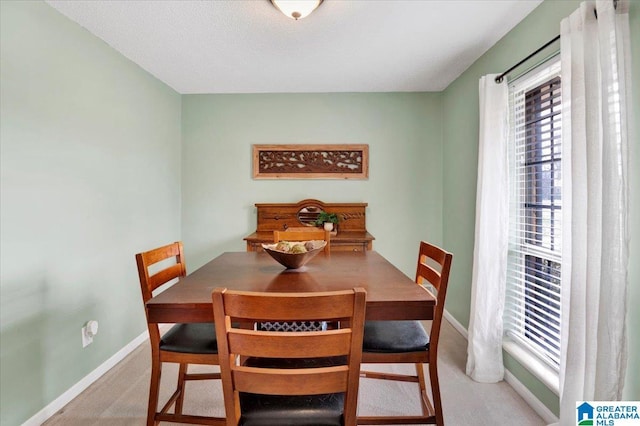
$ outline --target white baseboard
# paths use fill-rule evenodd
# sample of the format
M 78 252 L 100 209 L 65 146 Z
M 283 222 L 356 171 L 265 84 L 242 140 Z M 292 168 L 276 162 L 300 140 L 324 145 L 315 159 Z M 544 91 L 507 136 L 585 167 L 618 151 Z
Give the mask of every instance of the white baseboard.
M 39 426 L 61 409 L 122 360 L 140 345 L 148 339 L 148 331 L 145 331 L 134 339 L 120 350 L 86 376 L 49 404 L 21 425 L 23 426 Z
M 547 408 L 542 402 L 509 371 L 505 369 L 505 376 L 504 380 L 512 387 L 517 394 L 521 396 L 530 407 L 549 424 L 558 422 L 559 421 L 552 411 Z M 452 315 L 445 310 L 444 315 L 445 319 L 466 339 L 468 340 L 468 330 L 461 325 Z
M 467 340 L 468 340 L 468 333 L 467 329 L 462 326 L 445 308 L 444 312 L 444 316 L 447 321 Z

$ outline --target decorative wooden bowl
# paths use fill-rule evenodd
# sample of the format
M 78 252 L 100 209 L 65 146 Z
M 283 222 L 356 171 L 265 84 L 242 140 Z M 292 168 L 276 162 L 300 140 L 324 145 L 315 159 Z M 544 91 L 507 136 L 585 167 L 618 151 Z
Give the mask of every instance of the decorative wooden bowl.
M 303 266 L 310 260 L 323 250 L 326 244 L 326 241 L 320 240 L 314 240 L 312 241 L 290 242 L 291 245 L 300 244 L 311 243 L 313 249 L 307 249 L 307 251 L 302 253 L 293 253 L 276 250 L 277 244 L 262 244 L 263 249 L 275 260 L 288 269 L 297 269 Z

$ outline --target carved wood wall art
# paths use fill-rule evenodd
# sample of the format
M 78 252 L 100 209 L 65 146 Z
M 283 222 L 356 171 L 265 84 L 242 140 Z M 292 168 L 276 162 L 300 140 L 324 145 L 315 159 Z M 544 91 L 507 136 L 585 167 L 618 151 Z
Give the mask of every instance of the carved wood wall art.
M 334 144 L 312 145 L 297 144 L 295 145 L 253 145 L 253 178 L 258 179 L 368 179 L 368 144 L 356 144 L 340 145 Z

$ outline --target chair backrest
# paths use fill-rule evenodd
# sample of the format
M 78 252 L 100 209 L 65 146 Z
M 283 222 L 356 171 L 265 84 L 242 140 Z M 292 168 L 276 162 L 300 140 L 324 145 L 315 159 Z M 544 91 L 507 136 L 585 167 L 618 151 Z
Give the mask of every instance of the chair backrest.
M 174 243 L 141 253 L 136 254 L 136 259 L 143 299 L 144 304 L 153 297 L 153 291 L 162 285 L 176 278 L 182 277 L 186 275 L 186 269 L 182 242 L 174 242 Z M 169 264 L 163 269 L 150 273 L 149 268 L 158 263 L 171 258 L 175 258 L 175 264 Z
M 415 283 L 422 285 L 426 281 L 432 285 L 437 292 L 436 299 L 436 304 L 430 334 L 430 352 L 435 353 L 437 350 L 438 340 L 443 313 L 452 259 L 453 255 L 438 247 L 423 241 L 420 244 Z
M 325 253 L 330 253 L 330 231 L 315 228 L 311 230 L 288 230 L 282 231 L 274 230 L 274 242 L 276 243 L 282 241 L 297 241 L 320 240 L 327 241 L 324 250 Z
M 213 306 L 227 419 L 236 419 L 227 424 L 237 424 L 241 414 L 239 392 L 272 395 L 312 395 L 345 392 L 344 423 L 355 425 L 366 298 L 366 292 L 362 287 L 344 291 L 301 293 L 276 293 L 242 292 L 217 288 L 212 294 Z M 321 331 L 265 331 L 238 328 L 236 321 L 254 322 L 265 321 L 312 321 L 316 320 L 341 321 L 341 328 Z M 237 357 L 271 358 L 287 360 L 338 357 L 330 367 L 315 367 L 307 364 L 285 369 L 237 365 Z

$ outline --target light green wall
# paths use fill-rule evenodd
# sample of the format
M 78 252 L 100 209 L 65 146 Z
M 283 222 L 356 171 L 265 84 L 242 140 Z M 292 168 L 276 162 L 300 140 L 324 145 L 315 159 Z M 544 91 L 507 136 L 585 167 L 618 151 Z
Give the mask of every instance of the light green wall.
M 335 94 L 183 95 L 183 135 L 182 200 L 183 206 L 182 237 L 185 244 L 189 269 L 199 266 L 224 251 L 245 249 L 244 237 L 255 230 L 257 219 L 254 204 L 268 202 L 295 202 L 309 197 L 329 202 L 367 202 L 367 228 L 375 236 L 374 247 L 411 277 L 415 272 L 416 248 L 421 238 L 441 243 L 442 204 L 441 95 L 429 93 L 344 93 Z M 370 174 L 368 180 L 252 180 L 251 144 L 273 144 L 277 143 L 345 143 L 370 144 Z
M 548 0 L 543 3 L 468 69 L 443 92 L 443 142 L 444 164 L 443 217 L 444 245 L 455 254 L 454 261 L 447 298 L 447 310 L 464 326 L 468 326 L 470 301 L 473 251 L 478 147 L 478 80 L 482 75 L 502 72 L 557 35 L 560 21 L 579 7 L 580 1 L 554 1 Z M 640 176 L 638 153 L 638 136 L 631 141 L 633 168 L 630 192 L 632 197 L 630 261 L 629 324 L 640 324 L 640 291 L 637 285 L 640 281 L 640 273 L 636 259 L 640 258 L 639 235 L 640 217 L 637 213 L 640 206 L 638 199 Z M 640 399 L 640 338 L 634 329 L 629 330 L 629 364 L 625 394 L 626 399 Z M 640 44 L 640 1 L 632 1 L 631 18 L 631 32 L 634 60 L 633 72 L 635 113 L 635 123 L 640 123 L 639 114 L 640 72 L 638 48 Z M 505 354 L 505 363 L 512 373 L 554 412 L 558 413 L 557 397 L 542 384 L 522 369 L 515 360 Z
M 0 1 L 1 94 L 0 105 L 1 194 L 0 375 L 0 425 L 18 425 L 32 417 L 146 329 L 133 253 L 180 238 L 180 96 L 43 2 Z M 89 319 L 99 320 L 99 332 L 91 346 L 82 349 L 80 328 Z

